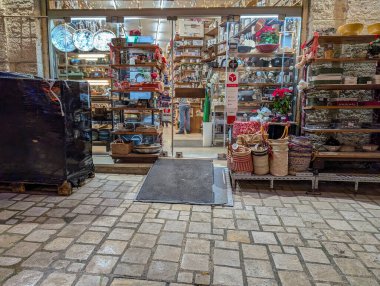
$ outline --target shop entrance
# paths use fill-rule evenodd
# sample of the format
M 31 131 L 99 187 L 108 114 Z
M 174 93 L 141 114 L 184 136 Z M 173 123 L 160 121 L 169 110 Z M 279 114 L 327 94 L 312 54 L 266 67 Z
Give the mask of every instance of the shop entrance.
M 282 34 L 283 45 L 275 44 L 277 50 L 272 53 L 253 51 L 255 46 L 253 33 L 267 23 L 279 30 L 281 20 L 276 15 L 269 15 L 270 10 L 266 10 L 265 14 L 252 16 L 228 17 L 227 10 L 207 16 L 209 10 L 205 9 L 198 17 L 187 14 L 177 18 L 173 16 L 167 17 L 157 11 L 157 16 L 120 17 L 114 22 L 110 21 L 110 17 L 81 17 L 57 20 L 53 19 L 50 24 L 50 36 L 54 36 L 55 28 L 62 26 L 55 32 L 66 37 L 76 33 L 80 30 L 88 30 L 97 36 L 100 29 L 105 36 L 117 39 L 110 45 L 123 48 L 99 52 L 100 49 L 87 51 L 87 41 L 77 44 L 67 41 L 55 42 L 51 40 L 51 66 L 53 77 L 69 79 L 86 79 L 90 82 L 93 111 L 93 141 L 97 152 L 102 153 L 103 159 L 112 161 L 110 146 L 116 139 L 131 141 L 133 150 L 140 145 L 158 145 L 164 155 L 176 157 L 217 159 L 218 154 L 226 153 L 226 143 L 231 134 L 231 125 L 226 121 L 231 112 L 237 115 L 235 119 L 247 121 L 254 116 L 258 116 L 258 110 L 271 104 L 268 96 L 273 88 L 294 85 L 294 75 L 288 67 L 295 55 L 295 48 L 299 39 L 300 23 L 299 18 L 290 18 L 288 27 L 293 29 Z M 226 81 L 228 72 L 236 72 L 238 86 L 231 96 L 238 99 L 226 110 Z M 249 13 L 249 9 L 235 14 Z M 298 10 L 289 14 L 299 14 Z

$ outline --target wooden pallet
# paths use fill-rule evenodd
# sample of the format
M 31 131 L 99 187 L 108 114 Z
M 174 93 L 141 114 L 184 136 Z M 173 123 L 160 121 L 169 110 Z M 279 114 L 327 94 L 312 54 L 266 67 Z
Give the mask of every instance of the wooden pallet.
M 5 182 L 0 182 L 0 192 L 4 192 L 25 193 L 38 193 L 55 192 L 59 195 L 64 196 L 68 196 L 72 194 L 72 190 L 73 188 L 71 182 L 65 181 L 60 185 L 53 185 L 39 184 L 27 182 L 11 182 L 13 183 Z M 80 185 L 84 185 L 82 181 Z

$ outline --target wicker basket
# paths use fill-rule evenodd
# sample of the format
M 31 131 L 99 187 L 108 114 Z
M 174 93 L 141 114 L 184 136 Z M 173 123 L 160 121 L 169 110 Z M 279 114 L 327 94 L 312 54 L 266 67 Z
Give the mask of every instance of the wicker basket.
M 118 139 L 111 143 L 111 148 L 112 154 L 122 155 L 126 155 L 132 152 L 133 148 L 133 142 L 125 143 L 120 139 Z
M 270 173 L 274 176 L 284 176 L 288 175 L 288 126 L 285 126 L 283 135 L 278 139 L 273 140 L 269 140 L 269 144 L 271 148 L 271 152 L 272 152 L 270 160 Z
M 254 174 L 259 175 L 265 175 L 269 173 L 269 159 L 268 154 L 255 154 L 254 152 L 253 156 L 254 170 Z
M 289 152 L 289 174 L 292 175 L 296 175 L 296 173 L 301 172 L 306 172 L 309 167 L 311 161 L 312 155 L 311 153 L 299 153 Z
M 251 149 L 243 146 L 239 146 L 237 150 L 232 150 L 232 148 L 229 148 L 229 151 L 227 155 L 228 165 L 229 169 L 234 172 L 251 173 L 253 172 L 253 162 L 252 158 Z

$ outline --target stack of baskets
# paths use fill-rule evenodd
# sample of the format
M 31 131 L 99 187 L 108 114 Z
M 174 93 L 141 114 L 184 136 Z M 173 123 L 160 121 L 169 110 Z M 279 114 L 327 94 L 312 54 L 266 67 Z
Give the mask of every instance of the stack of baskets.
M 289 143 L 289 174 L 294 175 L 298 172 L 304 172 L 308 170 L 312 157 L 313 150 L 313 146 L 311 141 L 306 137 L 299 137 L 291 136 Z

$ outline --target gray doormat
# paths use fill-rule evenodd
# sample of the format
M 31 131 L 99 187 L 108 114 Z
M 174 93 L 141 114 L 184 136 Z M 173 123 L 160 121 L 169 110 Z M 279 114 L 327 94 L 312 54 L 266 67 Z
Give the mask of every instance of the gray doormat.
M 154 163 L 145 180 L 136 199 L 138 201 L 192 204 L 214 204 L 214 195 L 213 191 L 214 175 L 214 168 L 211 160 L 185 159 L 159 159 Z

